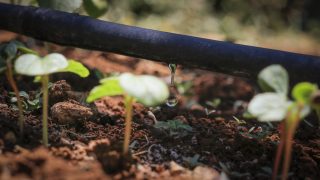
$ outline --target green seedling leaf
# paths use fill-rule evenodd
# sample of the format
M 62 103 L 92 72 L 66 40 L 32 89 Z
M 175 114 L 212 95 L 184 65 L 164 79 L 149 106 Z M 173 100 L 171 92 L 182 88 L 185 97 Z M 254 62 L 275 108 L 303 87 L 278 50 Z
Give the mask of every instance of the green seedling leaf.
M 101 81 L 101 85 L 95 87 L 90 91 L 89 96 L 88 96 L 86 101 L 90 103 L 100 98 L 107 96 L 113 96 L 120 95 L 124 94 L 124 90 L 122 88 L 119 84 L 119 79 L 117 78 L 107 78 L 102 80 Z
M 253 119 L 256 117 L 247 111 L 245 111 L 242 115 L 243 118 L 248 119 Z
M 71 13 L 77 11 L 75 10 L 79 9 L 82 3 L 82 0 L 71 0 L 73 1 L 67 0 L 37 0 L 38 3 L 40 7 L 49 8 L 53 9 L 67 12 Z
M 213 107 L 214 108 L 218 108 L 218 107 L 221 103 L 221 99 L 219 98 L 214 98 L 213 100 L 209 101 L 206 102 L 206 104 Z
M 83 78 L 89 76 L 89 74 L 90 74 L 88 69 L 82 64 L 81 63 L 74 60 L 68 60 L 68 65 L 64 70 L 63 68 L 62 72 L 71 72 L 76 74 Z
M 33 51 L 33 50 L 23 46 L 19 46 L 18 49 L 20 51 L 23 53 L 28 54 L 32 54 L 37 55 L 39 54 L 35 51 Z
M 41 81 L 41 76 L 35 76 L 33 82 L 36 83 L 42 82 Z
M 158 121 L 155 125 L 156 128 L 170 129 L 173 130 L 181 129 L 189 131 L 192 131 L 192 127 L 178 120 L 169 120 L 167 121 Z
M 162 103 L 166 101 L 169 96 L 169 91 L 167 85 L 162 81 L 160 79 L 153 76 L 148 75 L 144 75 L 136 76 L 132 74 L 128 73 L 123 74 L 119 76 L 119 81 L 120 85 L 124 90 L 127 94 L 137 99 L 137 101 L 138 101 L 147 106 L 155 106 Z
M 165 102 L 169 95 L 169 90 L 165 83 L 159 79 L 153 76 L 145 75 L 136 76 L 132 74 L 128 73 L 124 73 L 118 77 L 108 78 L 100 80 L 101 85 L 94 88 L 90 93 L 87 99 L 88 102 L 91 102 L 95 100 L 104 96 L 108 96 L 121 95 L 126 94 L 126 95 L 134 98 L 138 101 L 147 106 L 154 106 L 159 104 Z
M 101 16 L 106 13 L 106 12 L 108 8 L 108 4 L 107 0 L 84 0 L 83 3 L 84 8 L 88 14 L 90 16 L 94 18 L 100 17 Z
M 63 55 L 56 53 L 52 53 L 42 58 L 36 55 L 32 54 L 25 54 L 20 56 L 15 62 L 15 69 L 17 73 L 26 75 L 31 76 L 44 75 L 53 73 L 58 72 L 62 70 L 68 66 L 68 63 L 66 59 Z
M 314 84 L 307 82 L 302 82 L 300 83 L 295 85 L 292 91 L 292 95 L 295 100 L 299 102 L 301 102 L 305 104 L 309 104 L 311 100 L 312 95 L 318 90 L 318 88 L 316 84 Z
M 171 136 L 177 136 L 181 137 L 185 136 L 190 132 L 192 132 L 192 127 L 178 120 L 170 120 L 166 121 L 159 121 L 153 126 L 156 128 L 161 129 L 167 132 Z
M 16 43 L 12 42 L 8 43 L 5 47 L 4 46 L 3 53 L 7 59 L 14 59 L 17 53 L 17 47 Z
M 290 106 L 291 102 L 287 100 L 287 99 L 284 95 L 275 93 L 263 93 L 255 96 L 250 102 L 248 106 L 248 110 L 250 114 L 254 115 L 260 121 L 280 121 L 284 119 L 288 110 L 289 105 Z
M 10 41 L 10 42 L 2 44 L 1 43 L 0 52 L 1 61 L 7 60 L 11 60 L 15 58 L 19 47 L 24 47 L 24 46 L 21 42 L 17 41 Z
M 281 66 L 279 65 L 270 65 L 262 70 L 259 74 L 258 77 L 258 83 L 263 91 L 270 92 L 274 92 L 281 93 L 286 95 L 288 92 L 289 80 L 287 71 Z

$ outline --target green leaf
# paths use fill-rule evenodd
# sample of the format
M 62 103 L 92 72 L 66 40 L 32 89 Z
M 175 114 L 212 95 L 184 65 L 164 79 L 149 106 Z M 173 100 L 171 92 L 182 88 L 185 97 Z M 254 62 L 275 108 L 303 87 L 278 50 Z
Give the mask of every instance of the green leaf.
M 107 9 L 108 9 L 108 5 L 107 0 L 84 0 L 83 3 L 84 8 L 88 14 L 90 16 L 94 18 L 100 17 L 101 16 L 106 13 Z
M 68 63 L 66 59 L 63 55 L 56 53 L 52 53 L 42 58 L 36 55 L 32 54 L 25 54 L 18 57 L 16 61 L 14 66 L 17 73 L 31 76 L 44 75 L 53 73 L 58 72 L 62 70 L 68 66 Z
M 67 12 L 71 13 L 77 11 L 75 10 L 79 9 L 82 3 L 82 0 L 37 0 L 38 3 L 40 7 L 49 8 L 53 9 Z
M 262 70 L 259 74 L 258 77 L 258 82 L 262 90 L 268 92 L 274 92 L 281 93 L 287 95 L 288 91 L 289 81 L 288 73 L 287 72 L 282 66 L 278 65 L 270 65 Z
M 3 50 L 5 52 L 3 52 L 6 58 L 9 59 L 14 59 L 17 53 L 17 46 L 15 42 L 11 42 L 9 43 L 5 46 Z
M 125 94 L 123 88 L 119 85 L 119 81 L 118 78 L 105 78 L 107 79 L 103 79 L 103 84 L 99 85 L 95 87 L 90 91 L 89 95 L 86 100 L 89 103 L 94 101 L 100 98 L 107 96 L 113 96 Z
M 35 51 L 33 51 L 33 50 L 23 46 L 19 46 L 18 49 L 20 51 L 23 53 L 28 54 L 32 54 L 37 55 L 39 54 Z
M 273 121 L 280 121 L 284 119 L 288 110 L 288 108 L 292 103 L 286 99 L 288 98 L 282 94 L 274 93 L 264 93 L 256 95 L 250 102 L 248 106 L 248 109 L 249 113 L 256 117 L 259 121 L 266 121 L 264 122 Z
M 38 83 L 41 82 L 41 76 L 35 76 L 33 80 L 34 83 Z
M 68 60 L 68 65 L 64 70 L 63 68 L 62 72 L 71 72 L 76 74 L 83 78 L 89 76 L 90 73 L 88 69 L 81 63 L 77 61 L 73 60 Z
M 167 120 L 169 121 L 164 122 L 166 121 L 158 121 L 155 125 L 156 128 L 171 129 L 173 130 L 182 129 L 189 131 L 192 131 L 192 127 L 178 120 Z
M 311 98 L 314 92 L 316 92 L 318 89 L 317 85 L 307 82 L 302 82 L 295 85 L 292 91 L 292 95 L 295 100 L 299 102 L 302 102 L 306 104 L 309 104 L 311 100 Z

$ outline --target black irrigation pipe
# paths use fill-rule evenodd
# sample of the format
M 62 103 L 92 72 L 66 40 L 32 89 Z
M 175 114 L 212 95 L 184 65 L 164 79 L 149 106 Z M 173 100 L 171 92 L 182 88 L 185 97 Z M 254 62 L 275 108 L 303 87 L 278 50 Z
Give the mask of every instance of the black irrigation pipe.
M 272 64 L 280 64 L 288 70 L 291 80 L 296 81 L 303 81 L 320 82 L 320 58 L 315 56 L 306 55 L 236 44 L 177 34 L 164 32 L 124 25 L 93 19 L 89 17 L 47 9 L 6 4 L 0 3 L 0 29 L 7 30 L 33 37 L 38 39 L 55 43 L 62 45 L 73 46 L 88 49 L 106 51 L 168 63 L 175 63 L 190 67 L 199 68 L 244 77 L 255 78 L 260 70 L 265 67 Z

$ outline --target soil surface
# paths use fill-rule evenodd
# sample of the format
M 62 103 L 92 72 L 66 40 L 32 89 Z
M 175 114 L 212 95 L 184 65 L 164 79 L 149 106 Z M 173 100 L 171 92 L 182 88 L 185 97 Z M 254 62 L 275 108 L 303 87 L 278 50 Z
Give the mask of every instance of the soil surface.
M 169 107 L 165 104 L 158 107 L 148 108 L 138 103 L 134 103 L 133 128 L 130 145 L 131 152 L 129 156 L 122 156 L 122 145 L 124 129 L 124 105 L 122 97 L 107 97 L 90 104 L 84 102 L 89 90 L 98 84 L 100 78 L 123 72 L 132 72 L 136 74 L 150 74 L 158 76 L 169 83 L 170 73 L 167 65 L 120 55 L 50 45 L 44 48 L 43 43 L 26 38 L 12 36 L 24 41 L 28 40 L 30 46 L 43 54 L 53 51 L 62 53 L 69 58 L 78 59 L 91 69 L 91 75 L 85 79 L 66 73 L 51 75 L 50 98 L 49 139 L 50 147 L 46 148 L 41 145 L 41 95 L 39 108 L 26 108 L 24 113 L 25 119 L 25 132 L 21 138 L 17 122 L 18 113 L 16 109 L 16 104 L 11 102 L 12 96 L 10 87 L 3 75 L 0 80 L 0 179 L 184 179 L 270 179 L 277 145 L 279 141 L 278 123 L 267 124 L 258 122 L 254 119 L 246 119 L 242 116 L 246 110 L 248 102 L 257 91 L 255 85 L 248 80 L 205 71 L 179 67 L 176 76 L 176 88 L 174 92 L 180 102 L 174 107 Z M 320 179 L 320 134 L 318 120 L 312 116 L 301 122 L 294 140 L 292 161 L 289 174 L 291 179 Z M 33 83 L 33 79 L 28 77 L 16 76 L 20 90 L 25 92 L 29 95 L 29 99 L 24 99 L 27 103 L 37 98 L 40 91 L 40 85 Z M 193 129 L 170 129 L 158 128 L 155 124 L 159 122 L 167 122 L 174 120 Z

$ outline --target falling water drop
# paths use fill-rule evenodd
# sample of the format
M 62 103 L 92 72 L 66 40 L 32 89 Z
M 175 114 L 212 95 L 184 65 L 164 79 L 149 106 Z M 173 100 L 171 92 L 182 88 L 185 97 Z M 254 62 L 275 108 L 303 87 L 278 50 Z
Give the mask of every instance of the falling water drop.
M 177 64 L 169 64 L 170 76 L 170 94 L 168 99 L 167 100 L 166 105 L 170 107 L 173 107 L 177 105 L 178 104 L 178 100 L 176 96 L 176 91 L 174 79 L 175 78 L 175 74 L 177 66 Z

